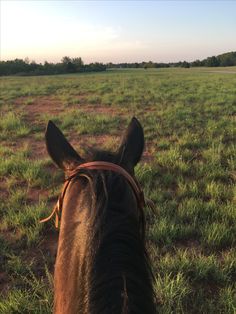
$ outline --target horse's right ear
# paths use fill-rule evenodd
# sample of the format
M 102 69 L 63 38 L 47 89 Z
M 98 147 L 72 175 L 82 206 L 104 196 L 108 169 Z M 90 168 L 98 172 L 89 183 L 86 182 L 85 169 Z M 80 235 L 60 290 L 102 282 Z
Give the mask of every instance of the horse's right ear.
M 119 161 L 120 159 L 120 164 L 124 166 L 127 170 L 133 173 L 135 165 L 139 162 L 140 159 L 143 152 L 144 146 L 144 136 L 143 129 L 139 121 L 134 117 L 133 117 L 125 133 L 124 133 L 121 145 L 118 151 Z
M 69 143 L 66 139 L 62 132 L 60 131 L 52 121 L 49 121 L 46 130 L 45 135 L 47 151 L 52 159 L 56 164 L 59 167 L 65 171 L 69 170 L 73 168 L 73 166 L 78 165 L 78 163 L 82 163 L 83 161 L 81 158 L 74 149 Z

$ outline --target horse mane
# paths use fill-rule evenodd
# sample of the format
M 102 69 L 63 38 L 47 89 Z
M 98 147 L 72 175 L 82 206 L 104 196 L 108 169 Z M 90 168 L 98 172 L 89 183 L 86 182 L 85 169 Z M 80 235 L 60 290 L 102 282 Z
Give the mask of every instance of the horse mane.
M 89 227 L 89 232 L 86 244 L 86 254 L 80 278 L 85 289 L 81 289 L 83 294 L 81 309 L 87 309 L 87 313 L 115 313 L 119 314 L 136 313 L 155 313 L 153 304 L 154 294 L 152 286 L 153 275 L 149 258 L 145 245 L 145 218 L 143 210 L 140 206 L 134 207 L 136 201 L 129 185 L 121 175 L 108 171 L 92 171 L 86 170 L 85 175 L 88 180 L 92 196 L 90 211 L 88 219 Z M 89 159 L 94 160 L 100 160 L 119 163 L 115 154 L 104 151 L 95 150 L 90 154 Z M 108 312 L 103 311 L 109 308 Z

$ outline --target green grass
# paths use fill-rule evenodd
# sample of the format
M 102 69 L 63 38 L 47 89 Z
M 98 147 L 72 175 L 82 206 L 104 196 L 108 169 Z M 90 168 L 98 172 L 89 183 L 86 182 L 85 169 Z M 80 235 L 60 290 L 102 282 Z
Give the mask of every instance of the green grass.
M 27 136 L 30 132 L 30 126 L 27 126 L 23 121 L 22 115 L 18 115 L 12 112 L 8 112 L 8 113 L 0 115 L 0 139 L 2 140 L 6 140 L 9 138 L 18 138 Z
M 236 310 L 236 258 L 235 254 L 236 214 L 235 208 L 236 194 L 235 182 L 236 178 L 236 122 L 236 75 L 200 69 L 119 70 L 96 74 L 67 75 L 36 77 L 0 78 L 3 90 L 1 94 L 0 149 L 0 252 L 1 258 L 0 271 L 5 277 L 5 285 L 0 286 L 0 313 L 50 313 L 52 308 L 51 272 L 54 260 L 42 246 L 54 230 L 53 222 L 41 225 L 37 222 L 49 212 L 56 200 L 63 180 L 63 174 L 58 170 L 53 170 L 45 149 L 43 136 L 44 128 L 48 119 L 52 119 L 72 141 L 80 153 L 86 151 L 86 145 L 101 147 L 98 139 L 106 135 L 103 147 L 115 150 L 119 144 L 119 138 L 133 114 L 140 120 L 144 128 L 148 158 L 136 167 L 136 174 L 144 189 L 145 195 L 155 202 L 155 213 L 146 208 L 148 227 L 147 239 L 155 276 L 155 289 L 159 313 L 218 313 L 233 314 Z M 50 99 L 51 106 L 32 117 L 30 113 L 36 99 L 39 105 Z
M 106 134 L 108 129 L 110 134 L 114 134 L 114 131 L 118 131 L 117 130 L 124 119 L 117 117 L 112 117 L 107 114 L 102 114 L 98 115 L 94 113 L 87 114 L 77 110 L 72 110 L 59 116 L 60 120 L 59 125 L 63 130 L 67 130 L 76 131 L 77 134 L 81 135 L 85 134 L 94 135 Z
M 52 294 L 51 292 L 53 288 L 52 278 L 46 267 L 45 274 L 47 281 L 45 279 L 36 277 L 29 267 L 27 268 L 28 274 L 24 276 L 19 274 L 17 270 L 14 271 L 14 275 L 17 279 L 18 283 L 18 287 L 10 291 L 7 297 L 2 301 L 0 301 L 0 313 L 7 313 L 11 314 L 16 313 L 29 313 L 46 314 L 52 313 Z M 14 268 L 16 263 L 14 262 Z
M 10 179 L 17 179 L 22 182 L 24 182 L 28 187 L 35 186 L 48 187 L 52 182 L 54 178 L 51 174 L 45 171 L 45 166 L 46 167 L 48 163 L 48 159 L 44 160 L 31 160 L 28 155 L 27 151 L 21 149 L 17 149 L 16 153 L 12 153 L 8 158 L 2 158 L 0 161 L 0 176 L 3 177 L 8 175 Z

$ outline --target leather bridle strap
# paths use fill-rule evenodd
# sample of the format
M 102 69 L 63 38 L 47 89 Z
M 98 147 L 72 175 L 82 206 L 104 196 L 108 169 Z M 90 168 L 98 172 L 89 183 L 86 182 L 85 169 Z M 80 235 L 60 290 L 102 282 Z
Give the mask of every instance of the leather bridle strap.
M 71 171 L 69 172 L 69 176 L 67 177 L 65 182 L 60 196 L 51 214 L 46 218 L 41 220 L 40 222 L 45 222 L 49 220 L 56 214 L 56 223 L 55 221 L 56 228 L 58 228 L 59 218 L 59 214 L 62 209 L 62 204 L 65 194 L 67 188 L 71 180 L 76 177 L 80 175 L 81 170 L 107 170 L 115 172 L 123 176 L 128 182 L 133 190 L 137 200 L 138 206 L 142 209 L 146 204 L 154 210 L 154 204 L 151 200 L 147 199 L 145 200 L 143 192 L 137 180 L 128 173 L 125 169 L 118 165 L 113 163 L 102 161 L 92 161 L 94 162 L 89 162 L 81 164 Z
M 76 175 L 81 169 L 96 170 L 107 170 L 115 172 L 123 176 L 128 181 L 134 192 L 137 199 L 139 205 L 142 207 L 145 205 L 144 196 L 141 188 L 139 184 L 136 179 L 129 174 L 125 169 L 118 165 L 113 163 L 102 161 L 92 161 L 94 162 L 90 162 L 82 164 L 74 169 L 70 174 L 69 179 L 72 177 L 76 176 Z
M 55 206 L 54 207 L 50 215 L 47 217 L 41 220 L 40 219 L 40 223 L 46 222 L 49 221 L 55 214 L 55 227 L 58 228 L 59 226 L 59 215 L 62 208 L 62 205 L 65 193 L 68 186 L 70 182 L 70 180 L 66 180 L 63 186 L 62 191 Z

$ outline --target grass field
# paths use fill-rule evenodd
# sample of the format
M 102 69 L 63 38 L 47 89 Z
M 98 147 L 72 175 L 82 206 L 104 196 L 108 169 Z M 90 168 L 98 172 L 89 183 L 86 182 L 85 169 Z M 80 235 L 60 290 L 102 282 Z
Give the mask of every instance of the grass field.
M 156 295 L 159 303 L 158 313 L 235 313 L 236 309 L 236 236 L 236 189 L 234 184 L 236 179 L 235 159 L 236 151 L 236 73 L 219 72 L 213 73 L 205 69 L 162 69 L 158 70 L 120 70 L 97 74 L 35 77 L 1 77 L 0 163 L 0 313 L 52 313 L 52 275 L 58 235 L 52 222 L 39 225 L 39 220 L 50 212 L 56 200 L 63 182 L 63 173 L 55 168 L 47 155 L 44 140 L 44 130 L 48 119 L 52 119 L 63 131 L 82 156 L 86 151 L 86 147 L 93 146 L 116 149 L 123 131 L 134 114 L 143 125 L 146 139 L 146 147 L 142 162 L 136 167 L 136 173 L 148 197 L 152 198 L 156 205 L 155 215 L 147 210 L 148 230 L 148 244 L 154 270 Z

